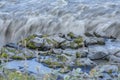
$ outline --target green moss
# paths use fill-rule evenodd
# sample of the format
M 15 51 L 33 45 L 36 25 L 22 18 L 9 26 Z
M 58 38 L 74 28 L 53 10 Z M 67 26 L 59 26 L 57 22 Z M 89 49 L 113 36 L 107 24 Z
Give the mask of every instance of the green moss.
M 53 42 L 49 39 L 46 39 L 47 43 L 50 44 Z
M 69 36 L 71 38 L 75 38 L 75 35 L 71 32 L 70 32 L 66 35 Z
M 4 53 L 1 54 L 2 59 L 3 58 L 7 58 L 9 55 L 8 54 L 4 52 Z
M 48 67 L 53 68 L 63 67 L 64 66 L 60 63 L 56 61 L 53 61 L 50 59 L 46 60 L 44 60 L 43 63 L 47 64 Z
M 81 67 L 82 65 L 79 60 L 80 59 L 76 59 L 75 64 L 77 66 Z
M 19 60 L 23 60 L 25 58 L 18 56 L 14 55 L 13 57 L 12 55 L 12 59 Z
M 46 39 L 46 40 L 48 44 L 52 44 L 54 46 L 52 47 L 57 47 L 58 46 L 58 42 L 54 40 Z
M 105 45 L 105 42 L 102 41 L 98 41 L 98 44 L 103 45 Z
M 27 45 L 30 41 L 30 40 L 35 38 L 37 36 L 33 34 L 34 35 L 29 36 L 26 38 L 20 41 L 21 44 L 25 46 L 26 46 L 26 43 Z
M 60 44 L 60 48 L 65 48 L 67 44 L 65 43 L 67 42 L 64 42 Z
M 49 35 L 47 34 L 43 34 L 42 37 L 43 38 L 49 37 Z
M 66 56 L 62 55 L 58 55 L 57 57 L 59 61 L 66 62 L 68 59 L 67 60 Z
M 58 46 L 58 42 L 54 40 L 52 41 L 54 45 L 55 46 L 57 47 Z
M 111 70 L 110 69 L 108 73 L 111 74 L 113 72 L 112 69 Z
M 14 71 L 14 72 L 7 70 L 4 71 L 4 72 L 6 75 L 6 77 L 4 77 L 0 76 L 0 80 L 31 80 L 35 80 L 35 77 L 31 75 L 29 75 L 26 73 L 27 74 L 23 74 L 20 72 Z M 9 79 L 7 79 L 7 78 L 8 78 Z
M 80 43 L 84 42 L 83 41 L 82 37 L 78 37 L 74 39 L 74 42 L 79 44 Z
M 27 42 L 27 47 L 31 49 L 36 49 L 35 44 L 34 46 L 34 42 L 29 42 L 28 44 Z
M 28 42 L 30 40 L 35 38 L 37 36 L 33 34 L 34 35 L 28 36 L 25 40 Z
M 81 53 L 77 52 L 76 54 L 76 58 L 81 58 Z
M 11 59 L 20 60 L 24 60 L 26 57 L 26 59 L 30 59 L 33 58 L 33 55 L 28 55 L 30 56 L 25 55 L 21 56 L 17 55 L 15 55 L 11 57 L 13 58 Z
M 59 72 L 63 74 L 67 73 L 71 70 L 70 69 L 69 67 L 63 67 L 65 68 L 61 68 Z
M 6 52 L 6 48 L 3 47 L 1 50 L 0 54 L 0 58 L 8 58 L 9 56 Z
M 78 44 L 78 47 L 81 47 L 83 45 L 83 41 L 82 37 L 76 37 L 78 38 L 74 39 L 74 42 Z
M 1 49 L 1 53 L 5 52 L 6 47 L 5 49 L 4 47 L 2 48 Z
M 16 51 L 17 50 L 13 49 L 6 48 L 9 52 L 16 53 Z

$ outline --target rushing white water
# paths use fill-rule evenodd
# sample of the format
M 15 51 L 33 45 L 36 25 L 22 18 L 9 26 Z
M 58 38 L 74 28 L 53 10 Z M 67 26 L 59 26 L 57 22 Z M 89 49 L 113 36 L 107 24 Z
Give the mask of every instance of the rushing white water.
M 103 36 L 113 36 L 119 39 L 120 39 L 120 20 L 119 22 L 120 16 L 120 1 L 118 0 L 0 0 L 0 45 L 3 45 L 8 42 L 15 42 L 26 36 L 37 32 L 38 33 L 50 33 L 48 34 L 58 33 L 63 32 L 61 33 L 73 32 L 77 34 L 85 35 L 83 34 L 86 32 L 95 32 Z

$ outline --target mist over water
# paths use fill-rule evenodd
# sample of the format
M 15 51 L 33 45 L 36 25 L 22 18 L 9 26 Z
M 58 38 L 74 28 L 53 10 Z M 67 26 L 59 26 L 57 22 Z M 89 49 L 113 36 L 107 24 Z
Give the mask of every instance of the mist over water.
M 120 1 L 118 0 L 72 0 L 0 0 L 0 44 L 1 46 L 9 42 L 16 42 L 23 38 L 24 37 L 34 33 L 46 33 L 50 34 L 59 33 L 64 33 L 73 32 L 76 34 L 80 34 L 84 37 L 84 33 L 87 32 L 96 33 L 105 36 L 113 36 L 119 39 L 120 39 L 120 20 L 119 22 L 120 16 Z

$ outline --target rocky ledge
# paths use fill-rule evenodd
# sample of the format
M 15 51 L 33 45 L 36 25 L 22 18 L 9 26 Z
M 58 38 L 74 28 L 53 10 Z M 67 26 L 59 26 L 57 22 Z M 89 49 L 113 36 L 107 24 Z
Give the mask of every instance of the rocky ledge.
M 109 39 L 104 37 L 92 36 L 89 35 L 83 38 L 82 36 L 73 34 L 71 31 L 70 33 L 66 34 L 61 34 L 63 33 L 53 35 L 43 34 L 34 34 L 29 36 L 22 40 L 17 43 L 12 43 L 6 44 L 2 49 L 1 47 L 0 57 L 1 63 L 6 62 L 8 62 L 14 60 L 28 60 L 34 58 L 35 58 L 37 62 L 42 63 L 43 65 L 53 69 L 55 71 L 57 71 L 57 75 L 56 73 L 50 73 L 48 78 L 52 80 L 119 80 L 120 78 L 120 46 L 116 46 L 113 44 L 113 45 L 110 43 L 116 43 L 120 43 L 120 42 L 114 39 L 110 38 Z M 110 45 L 114 46 L 112 47 L 110 47 Z

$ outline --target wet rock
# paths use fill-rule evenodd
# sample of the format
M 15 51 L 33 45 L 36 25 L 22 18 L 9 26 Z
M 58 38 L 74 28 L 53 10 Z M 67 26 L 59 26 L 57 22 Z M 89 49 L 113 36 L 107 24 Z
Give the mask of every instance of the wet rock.
M 60 46 L 62 49 L 71 48 L 76 48 L 77 46 L 77 44 L 73 44 L 75 43 L 68 41 L 66 41 L 62 43 L 61 42 Z
M 115 65 L 104 65 L 100 68 L 100 72 L 104 72 L 109 73 L 118 72 L 118 67 Z
M 113 78 L 107 73 L 103 73 L 99 75 L 98 79 L 101 80 L 113 80 Z
M 64 49 L 65 48 L 74 48 L 72 49 L 78 48 L 83 46 L 83 40 L 81 36 L 73 37 L 73 34 L 69 34 L 70 37 L 73 38 L 70 42 L 69 39 L 67 42 L 66 39 L 61 37 L 58 36 L 60 35 L 56 35 L 50 36 L 51 35 L 43 37 L 39 37 L 37 36 L 36 38 L 36 35 L 32 36 L 29 37 L 21 41 L 22 45 L 23 45 L 22 41 L 25 43 L 28 48 L 35 49 L 39 49 L 48 50 L 52 48 L 59 48 L 60 47 Z M 40 36 L 42 36 L 41 34 Z
M 114 55 L 111 55 L 108 57 L 110 62 L 119 63 L 120 63 L 120 57 L 118 57 Z
M 35 56 L 34 52 L 28 49 L 17 50 L 17 49 L 7 47 L 3 47 L 0 54 L 0 58 L 5 58 L 5 60 L 9 60 L 8 61 L 12 59 L 18 60 L 19 58 L 21 60 L 26 59 L 30 59 L 34 57 L 35 57 Z
M 9 43 L 5 45 L 5 47 L 9 47 L 17 49 L 23 49 L 23 47 L 15 43 Z
M 94 44 L 101 45 L 105 45 L 105 39 L 103 38 L 90 37 L 89 37 L 85 39 L 85 43 L 87 46 L 90 45 L 96 45 Z
M 88 49 L 86 48 L 83 48 L 79 49 L 76 53 L 76 59 L 78 55 L 79 59 L 81 56 L 81 58 L 88 57 L 86 56 L 90 53 L 88 53 Z
M 57 55 L 58 62 L 59 61 L 66 62 L 69 58 L 67 55 L 63 54 L 59 55 Z
M 96 63 L 92 61 L 88 58 L 78 58 L 80 59 L 76 59 L 75 64 L 78 66 L 88 66 L 92 67 L 96 66 Z
M 66 35 L 72 38 L 76 38 L 75 37 L 74 33 L 70 32 Z
M 78 38 L 72 41 L 67 41 L 60 44 L 61 48 L 64 49 L 68 48 L 77 49 L 83 47 L 83 45 L 84 45 L 82 40 L 79 39 L 81 38 Z
M 28 43 L 27 44 L 28 49 L 29 48 L 43 50 L 48 50 L 53 47 L 54 47 L 54 43 L 50 40 L 49 39 L 39 38 L 37 37 L 35 38 Z
M 85 32 L 85 36 L 89 37 L 93 37 L 94 36 L 92 32 Z
M 49 56 L 53 54 L 52 51 L 37 51 L 36 54 L 36 56 Z
M 37 37 L 34 38 L 34 39 L 30 41 L 30 43 L 34 43 L 33 47 L 34 46 L 37 48 L 43 46 L 44 44 L 45 39 Z M 29 44 L 28 45 L 29 47 Z
M 67 40 L 66 39 L 62 38 L 57 35 L 56 35 L 49 37 L 50 39 L 59 43 L 59 44 Z
M 61 49 L 54 49 L 51 51 L 55 54 L 62 54 L 63 52 L 63 50 Z
M 40 38 L 41 37 L 36 37 L 27 44 L 28 47 L 30 48 L 37 49 L 35 48 L 41 49 L 48 50 L 52 48 L 59 47 L 59 44 L 65 41 L 65 39 L 58 36 L 59 35 L 55 35 L 53 36 L 48 36 Z
M 91 71 L 92 71 L 92 75 L 94 73 L 94 76 L 96 76 L 97 79 L 99 79 L 99 80 L 115 80 L 118 79 L 118 67 L 116 65 L 110 65 L 110 64 L 107 64 L 107 65 L 99 65 L 94 68 Z M 94 72 L 95 72 L 95 73 Z
M 53 49 L 53 53 L 58 54 L 64 54 L 68 56 L 76 56 L 77 55 L 83 58 L 83 57 L 87 57 L 88 53 L 88 49 L 86 48 L 74 49 L 73 49 L 68 48 L 64 50 L 60 49 Z
M 69 33 L 62 35 L 64 34 L 60 34 L 60 37 L 61 35 L 63 39 L 64 38 L 69 41 L 72 41 L 73 39 L 78 37 L 79 36 L 73 33 L 74 32 L 69 32 Z
M 117 53 L 113 55 L 115 55 L 115 56 L 120 58 L 120 52 Z
M 63 49 L 63 54 L 65 54 L 69 56 L 75 56 L 77 51 L 78 50 L 69 49 L 65 49 L 64 51 Z
M 60 69 L 59 72 L 64 74 L 70 72 L 72 70 L 70 68 L 65 66 L 65 67 Z
M 49 58 L 45 60 L 40 61 L 49 67 L 52 68 L 60 68 L 64 66 L 62 63 L 63 62 L 58 62 L 58 61 L 51 59 L 53 58 Z
M 103 59 L 107 59 L 107 57 L 109 54 L 105 47 L 99 46 L 93 46 L 95 47 L 90 47 L 89 50 L 88 58 L 92 59 L 93 60 Z
M 120 48 L 118 47 L 111 47 L 113 48 L 108 48 L 109 53 L 112 55 L 117 55 L 118 54 L 119 56 Z
M 94 32 L 93 32 L 96 37 L 101 37 L 113 39 L 117 39 L 116 38 L 115 34 L 117 33 L 111 33 L 113 34 L 109 33 L 108 35 L 108 31 L 106 34 L 105 31 L 103 32 L 98 29 L 100 28 L 97 28 L 98 30 Z M 108 29 L 109 29 L 109 28 L 108 27 Z M 112 29 L 111 28 L 111 30 L 112 30 Z M 109 30 L 109 32 L 110 32 L 110 31 Z
M 18 59 L 16 60 L 20 59 L 21 60 L 34 58 L 35 56 L 34 52 L 30 50 L 26 49 L 23 49 L 25 50 L 18 52 L 20 53 L 16 53 L 16 54 L 10 58 L 14 59 Z

